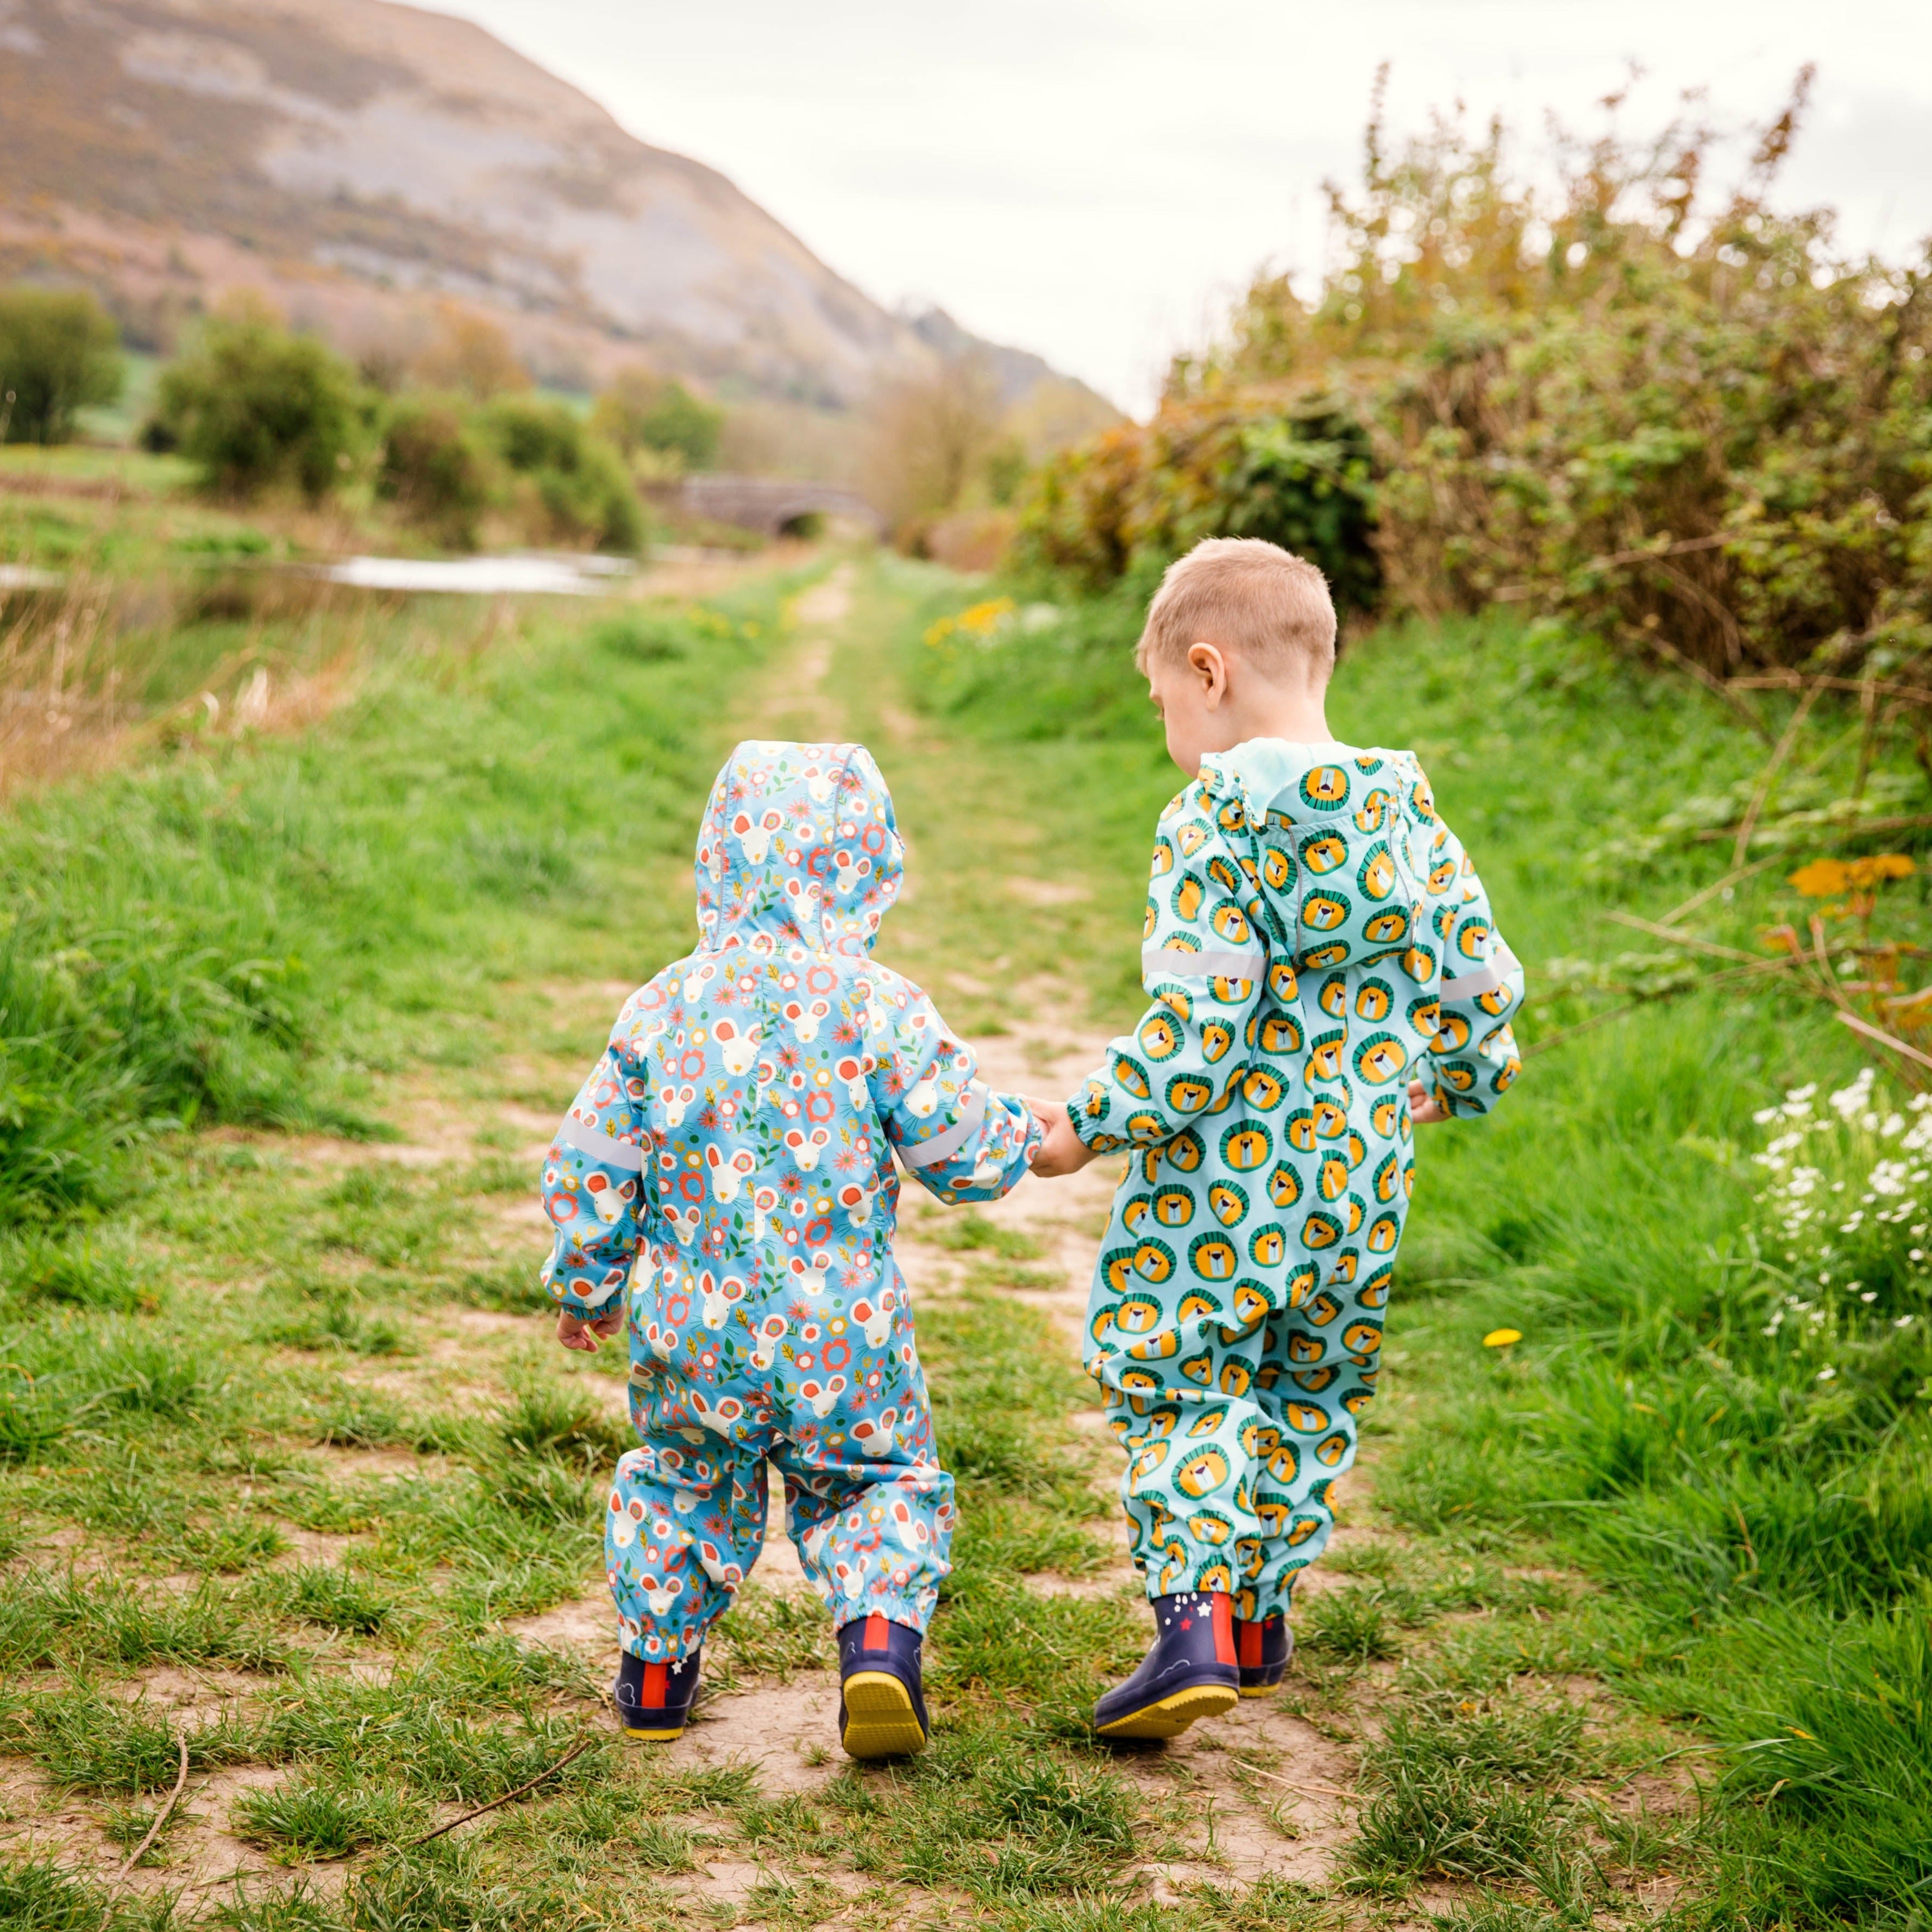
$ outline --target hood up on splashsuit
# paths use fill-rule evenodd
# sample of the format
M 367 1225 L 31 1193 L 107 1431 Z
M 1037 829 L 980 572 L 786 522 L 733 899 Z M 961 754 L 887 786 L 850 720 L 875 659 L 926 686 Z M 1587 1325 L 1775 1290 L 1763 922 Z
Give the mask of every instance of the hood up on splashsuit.
M 922 1630 L 947 1568 L 952 1486 L 938 1462 L 907 1286 L 893 1254 L 901 1167 L 944 1202 L 997 1198 L 1021 1178 L 1040 1131 L 1023 1100 L 988 1090 L 969 1050 L 917 986 L 870 957 L 871 944 L 902 881 L 904 854 L 884 778 L 862 746 L 753 741 L 738 746 L 716 779 L 696 843 L 698 948 L 664 968 L 624 1004 L 603 1053 L 560 1124 L 543 1169 L 544 1204 L 557 1231 L 545 1284 L 559 1308 L 583 1317 L 625 1306 L 631 1352 L 630 1408 L 641 1443 L 620 1460 L 606 1528 L 607 1569 L 628 1649 L 649 1659 L 686 1655 L 751 1568 L 762 1544 L 767 1459 L 785 1473 L 788 1522 L 806 1572 L 841 1623 L 863 1612 Z
M 904 854 L 890 793 L 871 754 L 862 746 L 747 740 L 738 746 L 715 781 L 700 828 L 695 859 L 698 924 L 706 950 L 742 943 L 760 952 L 794 946 L 855 958 L 867 954 L 903 880 Z

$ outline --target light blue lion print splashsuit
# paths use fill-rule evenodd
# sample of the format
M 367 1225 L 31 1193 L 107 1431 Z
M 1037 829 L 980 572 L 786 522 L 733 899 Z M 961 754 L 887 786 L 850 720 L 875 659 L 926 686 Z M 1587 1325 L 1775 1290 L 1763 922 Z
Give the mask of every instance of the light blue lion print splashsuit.
M 758 1556 L 765 1527 L 767 1458 L 784 1474 L 790 1526 L 805 1570 L 841 1624 L 871 1612 L 923 1630 L 949 1565 L 952 1484 L 938 1464 L 906 1286 L 892 1255 L 899 1186 L 891 1154 L 944 1202 L 997 1198 L 1021 1179 L 1040 1130 L 1022 1100 L 992 1093 L 920 989 L 868 956 L 902 877 L 902 849 L 884 779 L 862 746 L 751 742 L 739 746 L 714 785 L 696 850 L 700 946 L 632 995 L 546 1156 L 542 1190 L 557 1236 L 544 1280 L 558 1307 L 588 1318 L 628 1294 L 631 1412 L 642 1444 L 620 1458 L 608 1502 L 606 1561 L 625 1647 L 638 1658 L 668 1661 L 694 1650 Z
M 1229 1592 L 1244 1622 L 1286 1612 L 1295 1574 L 1319 1556 L 1332 1527 L 1330 1486 L 1354 1462 L 1358 1417 L 1372 1398 L 1393 1264 L 1414 1180 L 1408 1082 L 1419 1077 L 1451 1114 L 1492 1108 L 1520 1068 L 1508 1017 L 1522 998 L 1522 972 L 1500 938 L 1474 868 L 1438 814 L 1412 754 L 1259 740 L 1204 760 L 1201 773 L 1163 812 L 1154 848 L 1142 961 L 1149 1010 L 1067 1107 L 1088 1146 L 1132 1152 L 1102 1246 L 1090 1300 L 1087 1355 L 1129 1458 L 1122 1495 L 1149 1596 L 1201 1590 Z

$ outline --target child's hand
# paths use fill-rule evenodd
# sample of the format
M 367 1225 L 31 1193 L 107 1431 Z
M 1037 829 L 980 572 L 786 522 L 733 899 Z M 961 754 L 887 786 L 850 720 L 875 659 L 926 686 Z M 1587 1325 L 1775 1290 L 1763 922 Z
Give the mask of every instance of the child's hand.
M 1064 1106 L 1057 1103 L 1039 1102 L 1029 1098 L 1028 1102 L 1045 1130 L 1045 1140 L 1031 1158 L 1031 1171 L 1040 1178 L 1057 1178 L 1077 1172 L 1095 1157 L 1094 1151 L 1084 1145 L 1074 1130 Z
M 566 1349 L 593 1353 L 598 1348 L 599 1337 L 615 1334 L 623 1325 L 624 1314 L 621 1303 L 588 1322 L 561 1310 L 557 1318 L 556 1340 Z
M 1443 1122 L 1450 1118 L 1436 1099 L 1434 1091 L 1418 1079 L 1409 1083 L 1408 1096 L 1412 1120 L 1418 1126 Z

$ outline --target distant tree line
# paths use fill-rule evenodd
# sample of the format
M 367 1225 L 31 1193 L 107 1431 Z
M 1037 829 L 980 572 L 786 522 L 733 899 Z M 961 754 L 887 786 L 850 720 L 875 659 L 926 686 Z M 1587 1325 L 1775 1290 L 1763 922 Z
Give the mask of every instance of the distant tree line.
M 314 336 L 287 328 L 263 303 L 242 298 L 203 318 L 161 374 L 142 441 L 151 450 L 177 452 L 194 465 L 205 490 L 233 500 L 284 490 L 315 505 L 358 483 L 441 543 L 467 548 L 492 516 L 527 536 L 634 550 L 646 533 L 639 483 L 707 466 L 716 459 L 724 412 L 677 382 L 640 366 L 620 370 L 584 413 L 563 398 L 537 394 L 502 332 L 484 316 L 446 308 L 436 340 L 411 368 L 377 353 L 356 366 Z M 123 391 L 124 364 L 116 326 L 90 293 L 20 286 L 0 291 L 0 440 L 56 444 L 73 437 L 80 410 L 115 403 Z

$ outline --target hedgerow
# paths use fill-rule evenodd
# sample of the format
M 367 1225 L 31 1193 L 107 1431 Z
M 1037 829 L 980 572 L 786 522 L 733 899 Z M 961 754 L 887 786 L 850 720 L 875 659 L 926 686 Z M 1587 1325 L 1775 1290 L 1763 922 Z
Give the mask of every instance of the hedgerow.
M 1358 194 L 1330 187 L 1335 266 L 1306 302 L 1280 274 L 1258 279 L 1207 353 L 1177 362 L 1156 413 L 1046 464 L 1022 529 L 1022 556 L 1099 587 L 1210 533 L 1270 536 L 1314 557 L 1335 581 L 1340 603 L 1439 614 L 1517 600 L 1622 646 L 1726 676 L 1773 668 L 1892 672 L 1932 646 L 1932 260 L 1894 266 L 1839 248 L 1830 210 L 1780 212 L 1770 196 L 1802 116 L 1808 70 L 1786 110 L 1760 132 L 1742 179 L 1708 197 L 1714 130 L 1680 118 L 1654 140 L 1558 140 L 1553 190 L 1515 174 L 1499 123 L 1477 136 L 1453 118 L 1386 156 L 1377 104 Z

